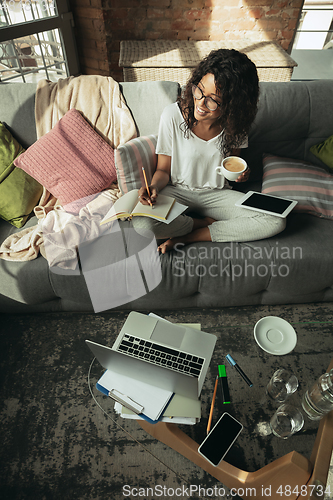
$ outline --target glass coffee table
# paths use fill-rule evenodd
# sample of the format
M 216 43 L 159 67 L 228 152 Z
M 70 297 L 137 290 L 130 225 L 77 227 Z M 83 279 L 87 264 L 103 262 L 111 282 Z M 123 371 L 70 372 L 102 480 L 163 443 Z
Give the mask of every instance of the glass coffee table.
M 280 367 L 292 369 L 299 379 L 299 389 L 288 399 L 288 403 L 299 406 L 302 394 L 329 366 L 333 357 L 333 321 L 307 321 L 308 317 L 299 318 L 293 305 L 292 313 L 283 317 L 291 323 L 297 334 L 297 343 L 293 351 L 282 356 L 273 355 L 262 350 L 254 340 L 253 329 L 256 321 L 263 317 L 253 314 L 246 319 L 241 308 L 235 326 L 235 315 L 224 314 L 223 309 L 214 315 L 198 313 L 202 330 L 216 334 L 218 338 L 205 383 L 201 394 L 202 414 L 200 422 L 193 426 L 177 425 L 171 422 L 152 425 L 140 420 L 134 421 L 122 419 L 113 413 L 114 419 L 139 438 L 139 442 L 144 439 L 142 433 L 134 431 L 138 424 L 151 436 L 179 453 L 222 483 L 243 498 L 251 497 L 260 498 L 309 498 L 308 493 L 320 493 L 322 488 L 306 490 L 301 486 L 307 484 L 314 471 L 319 484 L 325 485 L 333 444 L 333 412 L 326 418 L 319 423 L 311 421 L 305 417 L 305 423 L 302 430 L 287 440 L 280 439 L 271 434 L 268 422 L 279 404 L 273 402 L 266 396 L 265 388 L 272 374 Z M 217 396 L 212 426 L 224 411 L 229 412 L 243 424 L 244 428 L 236 442 L 218 467 L 212 467 L 196 450 L 205 437 L 207 422 L 218 364 L 226 365 L 231 404 L 223 405 Z M 224 357 L 230 353 L 253 383 L 253 387 L 249 387 L 234 368 L 229 365 Z M 93 392 L 97 402 L 107 412 L 112 414 L 113 402 L 106 398 L 93 387 Z M 91 373 L 92 382 L 97 381 L 103 370 L 96 361 Z M 317 447 L 322 455 L 322 462 L 314 468 Z M 167 458 L 158 446 L 154 452 L 161 461 Z M 187 322 L 184 312 L 182 322 Z

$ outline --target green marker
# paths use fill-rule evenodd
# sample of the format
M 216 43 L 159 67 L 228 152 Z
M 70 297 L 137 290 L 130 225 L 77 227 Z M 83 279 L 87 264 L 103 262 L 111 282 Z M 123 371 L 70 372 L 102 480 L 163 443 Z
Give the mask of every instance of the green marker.
M 220 390 L 222 397 L 223 404 L 230 404 L 230 396 L 227 379 L 226 370 L 225 365 L 218 365 L 219 384 Z

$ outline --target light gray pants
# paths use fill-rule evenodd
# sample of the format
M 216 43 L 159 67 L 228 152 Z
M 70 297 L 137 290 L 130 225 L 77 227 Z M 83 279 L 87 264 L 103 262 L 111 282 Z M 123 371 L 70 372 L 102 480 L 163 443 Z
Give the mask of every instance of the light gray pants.
M 133 217 L 132 222 L 135 229 L 150 229 L 157 239 L 162 239 L 182 236 L 191 232 L 193 227 L 193 219 L 186 214 L 190 212 L 202 217 L 210 217 L 216 220 L 209 228 L 212 242 L 236 242 L 253 241 L 272 237 L 285 229 L 286 219 L 242 208 L 236 207 L 235 202 L 244 194 L 227 188 L 221 189 L 193 191 L 168 184 L 160 193 L 174 198 L 179 202 L 189 207 L 185 213 L 179 216 L 169 224 L 163 223 L 147 217 Z

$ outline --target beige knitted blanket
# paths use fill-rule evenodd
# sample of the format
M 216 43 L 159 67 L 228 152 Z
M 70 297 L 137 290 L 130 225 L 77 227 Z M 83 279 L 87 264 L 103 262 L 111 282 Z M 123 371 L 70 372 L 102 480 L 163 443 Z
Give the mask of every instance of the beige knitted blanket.
M 36 93 L 35 112 L 37 138 L 41 137 L 52 129 L 62 116 L 70 109 L 74 108 L 82 112 L 83 116 L 106 141 L 114 148 L 125 143 L 137 135 L 134 121 L 122 95 L 118 83 L 110 77 L 95 75 L 82 75 L 77 77 L 71 77 L 52 82 L 42 79 L 38 84 Z M 35 259 L 38 255 L 43 244 L 43 237 L 42 224 L 50 212 L 58 205 L 56 200 L 45 188 L 38 206 L 33 210 L 39 221 L 37 225 L 11 235 L 0 245 L 0 258 L 5 260 L 26 261 Z M 119 187 L 115 184 L 110 187 L 108 194 L 111 200 L 116 200 L 120 195 Z
M 74 108 L 81 112 L 86 119 L 103 138 L 114 148 L 136 136 L 136 131 L 134 121 L 121 93 L 119 84 L 110 77 L 95 75 L 84 75 L 62 79 L 54 83 L 47 80 L 40 81 L 37 87 L 35 110 L 37 137 L 39 138 L 52 129 L 62 116 L 70 109 Z

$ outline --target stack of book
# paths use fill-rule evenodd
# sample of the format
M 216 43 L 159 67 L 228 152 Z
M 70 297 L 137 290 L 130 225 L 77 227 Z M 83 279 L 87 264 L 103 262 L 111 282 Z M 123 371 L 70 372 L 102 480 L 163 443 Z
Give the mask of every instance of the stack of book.
M 201 404 L 199 399 L 193 399 L 179 394 L 175 394 L 171 392 L 117 373 L 109 369 L 105 371 L 101 378 L 97 382 L 96 386 L 99 391 L 115 400 L 115 410 L 121 417 L 129 419 L 144 419 L 151 423 L 156 423 L 160 421 L 172 423 L 194 425 L 201 419 Z M 201 329 L 201 324 L 190 324 L 191 328 Z

